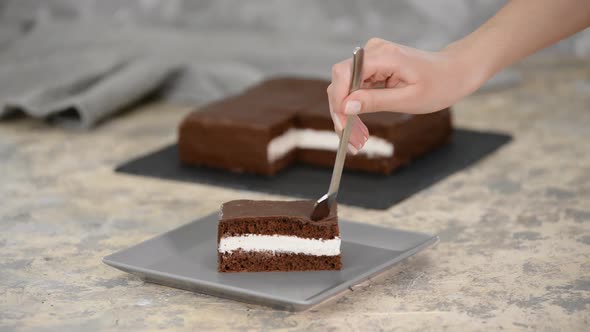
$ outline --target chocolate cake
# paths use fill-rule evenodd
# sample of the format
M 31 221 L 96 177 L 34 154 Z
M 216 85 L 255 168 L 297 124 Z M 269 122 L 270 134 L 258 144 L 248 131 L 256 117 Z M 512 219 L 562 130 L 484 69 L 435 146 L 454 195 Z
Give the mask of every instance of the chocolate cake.
M 236 200 L 222 204 L 218 229 L 218 271 L 223 272 L 295 271 L 316 270 L 341 270 L 340 237 L 336 207 L 326 219 L 311 221 L 310 215 L 314 205 L 314 201 L 268 201 Z
M 271 175 L 297 161 L 314 165 L 332 167 L 339 139 L 333 128 L 326 92 L 329 82 L 323 80 L 288 78 L 278 78 L 265 81 L 236 96 L 212 103 L 188 115 L 181 124 L 179 130 L 179 154 L 182 164 L 205 166 L 235 171 Z M 369 130 L 371 136 L 362 150 L 355 156 L 347 156 L 345 168 L 386 174 L 449 141 L 452 131 L 450 110 L 446 109 L 431 114 L 417 115 L 384 112 L 360 115 Z

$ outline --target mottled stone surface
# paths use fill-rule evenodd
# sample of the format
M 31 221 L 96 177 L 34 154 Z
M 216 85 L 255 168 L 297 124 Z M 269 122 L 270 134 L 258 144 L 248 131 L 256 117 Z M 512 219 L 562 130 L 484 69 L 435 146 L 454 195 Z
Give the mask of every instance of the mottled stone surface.
M 515 141 L 466 171 L 458 173 L 384 212 L 343 206 L 341 216 L 380 225 L 440 234 L 442 242 L 391 271 L 381 279 L 359 287 L 335 301 L 302 313 L 284 312 L 150 284 L 100 263 L 102 257 L 216 210 L 223 201 L 239 198 L 282 198 L 250 192 L 142 178 L 112 173 L 113 166 L 129 158 L 174 141 L 176 126 L 189 108 L 154 105 L 137 112 L 129 112 L 91 132 L 66 132 L 29 119 L 13 119 L 0 124 L 0 330 L 53 330 L 242 329 L 280 328 L 298 331 L 321 331 L 345 329 L 382 330 L 466 329 L 471 330 L 589 330 L 590 318 L 590 61 L 563 61 L 529 62 L 518 67 L 524 72 L 524 84 L 516 89 L 471 96 L 456 106 L 456 123 L 465 127 L 506 131 L 514 134 Z

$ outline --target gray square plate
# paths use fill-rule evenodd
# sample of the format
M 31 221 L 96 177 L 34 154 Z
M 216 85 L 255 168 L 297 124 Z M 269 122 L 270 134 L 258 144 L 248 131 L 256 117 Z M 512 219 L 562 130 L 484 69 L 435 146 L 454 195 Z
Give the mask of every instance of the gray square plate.
M 384 271 L 404 259 L 437 242 L 438 237 L 419 233 L 408 232 L 341 220 L 339 224 L 341 232 L 343 268 L 339 271 L 228 273 L 217 273 L 217 224 L 218 214 L 215 213 L 143 242 L 103 258 L 103 262 L 118 269 L 140 276 L 146 281 L 221 297 L 294 311 L 305 310 L 345 291 L 357 284 Z

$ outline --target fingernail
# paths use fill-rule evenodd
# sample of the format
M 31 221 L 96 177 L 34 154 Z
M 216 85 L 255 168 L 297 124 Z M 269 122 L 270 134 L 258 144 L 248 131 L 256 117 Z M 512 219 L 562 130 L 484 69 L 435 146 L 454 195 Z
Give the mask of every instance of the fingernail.
M 344 113 L 348 115 L 355 115 L 360 113 L 361 111 L 361 103 L 358 101 L 348 101 L 346 104 L 345 108 Z
M 330 114 L 332 118 L 334 125 L 335 129 L 337 132 L 341 132 L 342 130 L 342 125 L 338 116 L 332 112 L 330 112 Z
M 350 143 L 348 145 L 348 150 L 352 155 L 356 155 L 358 153 L 358 149 L 355 147 Z

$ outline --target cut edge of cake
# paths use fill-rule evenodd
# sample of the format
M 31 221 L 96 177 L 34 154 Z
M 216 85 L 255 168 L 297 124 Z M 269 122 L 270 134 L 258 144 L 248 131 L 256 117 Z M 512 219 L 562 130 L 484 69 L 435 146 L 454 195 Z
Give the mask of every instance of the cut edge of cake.
M 309 217 L 314 201 L 269 201 L 235 200 L 223 204 L 220 211 L 217 245 L 218 255 L 218 272 L 225 272 L 305 271 L 314 270 L 338 270 L 342 268 L 341 255 L 341 241 L 336 210 L 326 218 L 319 221 L 312 221 Z

